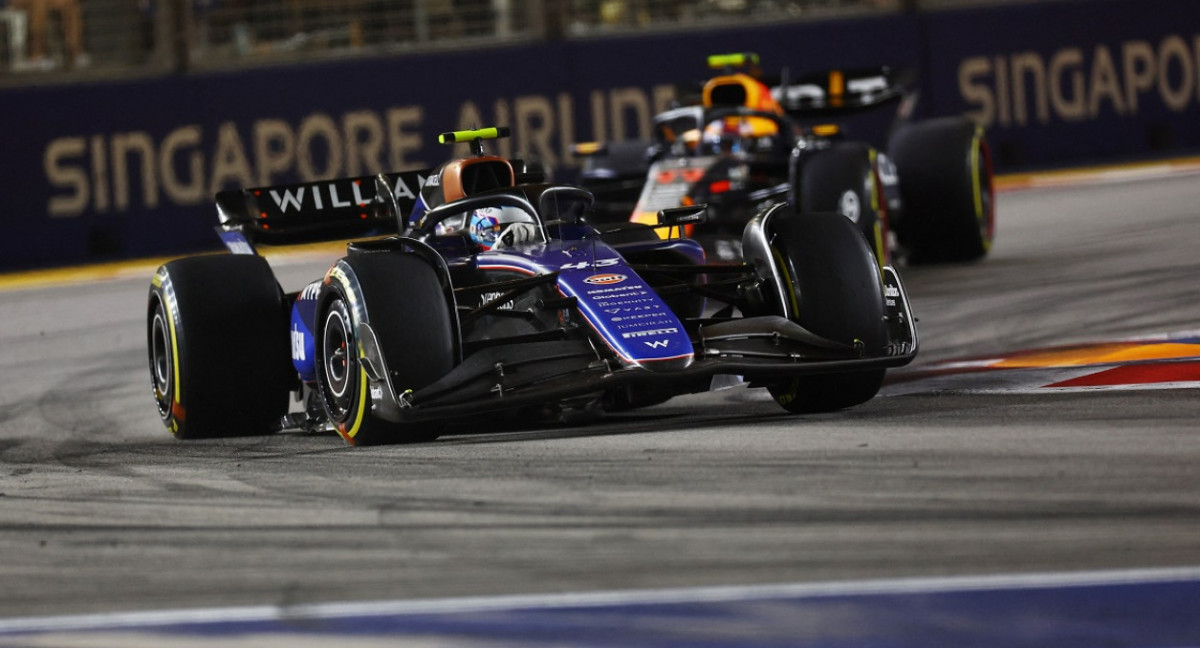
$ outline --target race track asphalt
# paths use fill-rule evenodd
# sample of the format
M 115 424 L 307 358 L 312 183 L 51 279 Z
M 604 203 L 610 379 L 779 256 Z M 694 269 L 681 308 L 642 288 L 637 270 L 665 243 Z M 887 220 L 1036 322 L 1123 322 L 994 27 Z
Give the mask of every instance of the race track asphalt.
M 920 381 L 900 382 L 860 408 L 819 416 L 789 417 L 759 393 L 742 389 L 686 397 L 586 426 L 493 430 L 485 419 L 468 432 L 415 446 L 350 448 L 334 435 L 293 435 L 178 443 L 160 427 L 150 394 L 144 347 L 148 268 L 141 275 L 6 289 L 0 301 L 0 618 L 241 605 L 264 605 L 911 577 L 962 576 L 1200 565 L 1200 398 L 1195 388 L 1049 392 L 923 389 Z M 922 355 L 899 379 L 936 361 L 1074 343 L 1200 330 L 1200 181 L 1193 173 L 1006 192 L 1000 196 L 997 243 L 990 258 L 979 264 L 901 269 L 921 322 Z M 324 268 L 306 256 L 280 265 L 281 281 L 292 290 Z

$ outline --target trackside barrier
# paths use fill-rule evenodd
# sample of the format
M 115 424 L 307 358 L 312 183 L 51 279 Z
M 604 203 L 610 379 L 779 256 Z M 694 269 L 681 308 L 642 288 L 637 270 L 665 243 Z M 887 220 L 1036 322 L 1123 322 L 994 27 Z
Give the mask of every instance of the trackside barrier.
M 889 64 L 920 67 L 922 115 L 969 113 L 988 125 L 1001 170 L 1200 149 L 1200 26 L 1193 3 L 1176 0 L 1093 0 L 1089 2 L 1049 2 L 646 36 L 558 41 L 495 48 L 138 80 L 0 90 L 0 117 L 5 125 L 0 214 L 6 235 L 0 238 L 0 270 L 178 253 L 215 246 L 213 195 L 221 189 L 298 182 L 431 166 L 448 154 L 436 141 L 436 133 L 487 124 L 511 124 L 514 136 L 494 144 L 499 153 L 537 156 L 561 178 L 569 178 L 576 164 L 569 147 L 578 141 L 647 137 L 651 116 L 674 100 L 676 84 L 705 78 L 705 55 L 729 51 L 757 51 L 769 71 L 785 66 L 794 71 Z M 279 202 L 344 201 L 346 197 L 319 188 L 305 195 L 273 196 Z

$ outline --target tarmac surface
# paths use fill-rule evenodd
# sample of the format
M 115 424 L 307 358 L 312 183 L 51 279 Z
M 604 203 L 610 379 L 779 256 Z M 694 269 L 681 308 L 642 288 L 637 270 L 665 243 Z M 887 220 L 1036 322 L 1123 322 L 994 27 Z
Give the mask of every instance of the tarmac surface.
M 1200 566 L 1200 376 L 1082 389 L 1041 389 L 1038 376 L 1016 368 L 979 390 L 969 375 L 933 370 L 961 357 L 1002 356 L 1029 349 L 1176 334 L 1189 341 L 1200 328 L 1200 182 L 1193 172 L 1009 191 L 998 196 L 998 238 L 991 257 L 977 264 L 901 269 L 921 324 L 922 354 L 873 400 L 849 411 L 801 417 L 787 415 L 760 392 L 740 389 L 690 396 L 586 426 L 494 430 L 489 420 L 430 444 L 352 449 L 334 435 L 288 435 L 179 443 L 162 428 L 155 413 L 146 365 L 144 312 L 151 266 L 130 268 L 101 280 L 8 287 L 0 297 L 0 619 L 156 610 L 656 589 Z M 291 290 L 324 270 L 316 253 L 280 262 L 280 279 Z

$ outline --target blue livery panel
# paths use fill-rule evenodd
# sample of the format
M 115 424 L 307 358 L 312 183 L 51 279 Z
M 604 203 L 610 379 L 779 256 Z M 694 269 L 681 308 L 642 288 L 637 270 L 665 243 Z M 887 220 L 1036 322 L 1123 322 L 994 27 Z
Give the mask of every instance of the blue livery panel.
M 608 266 L 566 271 L 559 275 L 558 285 L 562 294 L 577 298 L 579 310 L 625 364 L 657 370 L 681 369 L 689 365 L 694 357 L 693 346 L 682 324 L 667 305 L 644 281 L 625 265 L 619 263 Z
M 675 370 L 687 367 L 694 360 L 694 350 L 685 328 L 670 308 L 623 260 L 619 254 L 606 244 L 590 241 L 555 241 L 538 250 L 523 250 L 520 256 L 496 251 L 479 254 L 478 268 L 488 270 L 509 270 L 533 275 L 559 271 L 558 290 L 562 295 L 577 298 L 579 311 L 607 345 L 627 365 L 656 370 Z
M 311 382 L 316 380 L 315 341 L 313 334 L 315 328 L 316 300 L 322 283 L 318 281 L 308 285 L 300 294 L 292 308 L 290 325 L 293 365 L 303 382 Z

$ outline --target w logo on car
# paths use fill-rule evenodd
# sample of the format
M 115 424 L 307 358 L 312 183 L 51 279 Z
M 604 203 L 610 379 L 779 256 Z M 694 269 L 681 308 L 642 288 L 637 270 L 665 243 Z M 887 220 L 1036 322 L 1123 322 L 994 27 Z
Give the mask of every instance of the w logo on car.
M 656 340 L 652 341 L 643 341 L 646 345 L 652 348 L 658 349 L 667 347 L 669 343 L 669 340 Z

